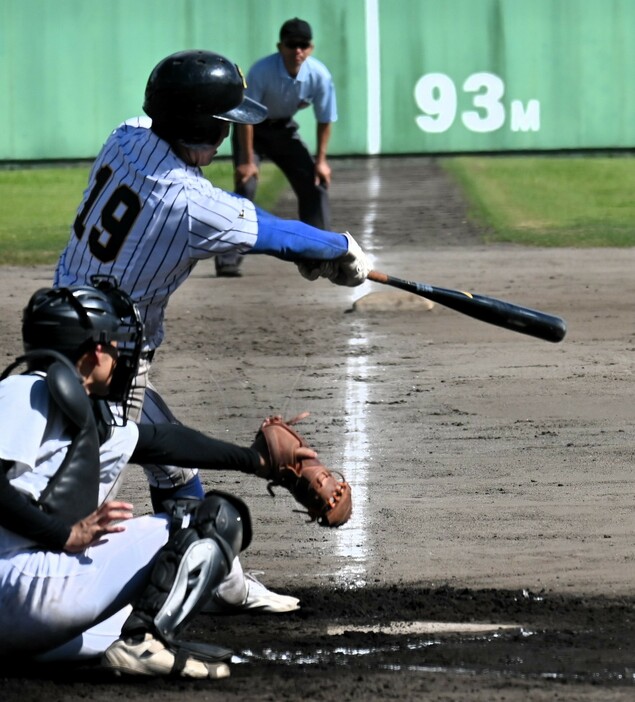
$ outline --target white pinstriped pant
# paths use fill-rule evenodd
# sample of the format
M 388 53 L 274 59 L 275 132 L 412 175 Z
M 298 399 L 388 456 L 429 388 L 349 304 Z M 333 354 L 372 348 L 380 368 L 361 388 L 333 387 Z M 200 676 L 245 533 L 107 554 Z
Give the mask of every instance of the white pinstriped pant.
M 156 424 L 161 423 L 180 423 L 176 418 L 149 379 L 150 361 L 141 358 L 138 372 L 132 387 L 130 397 L 129 418 L 138 423 Z M 193 479 L 198 473 L 198 469 L 176 467 L 168 465 L 153 464 L 143 466 L 150 485 L 160 488 L 170 488 L 183 485 Z

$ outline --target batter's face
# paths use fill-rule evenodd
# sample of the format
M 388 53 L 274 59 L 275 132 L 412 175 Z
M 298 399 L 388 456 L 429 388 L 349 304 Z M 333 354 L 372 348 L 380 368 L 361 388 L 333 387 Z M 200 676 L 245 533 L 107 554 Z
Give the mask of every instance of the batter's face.
M 277 47 L 282 57 L 286 69 L 290 76 L 294 77 L 298 74 L 301 67 L 304 62 L 311 54 L 314 47 L 311 42 L 301 41 L 285 41 L 277 44 Z
M 203 167 L 209 165 L 215 156 L 220 146 L 229 133 L 229 123 L 223 122 L 220 136 L 218 141 L 213 144 L 195 144 L 178 141 L 174 143 L 173 147 L 178 156 L 186 163 L 191 166 Z

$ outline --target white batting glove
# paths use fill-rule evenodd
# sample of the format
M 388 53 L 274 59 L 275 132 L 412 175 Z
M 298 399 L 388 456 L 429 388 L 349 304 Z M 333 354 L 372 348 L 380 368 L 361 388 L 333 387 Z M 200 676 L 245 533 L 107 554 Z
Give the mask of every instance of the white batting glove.
M 344 285 L 353 287 L 363 283 L 372 269 L 369 259 L 349 232 L 344 233 L 348 241 L 348 253 L 333 262 L 337 264 L 337 270 L 335 274 L 327 276 L 331 282 L 340 285 Z
M 336 259 L 321 261 L 314 260 L 297 263 L 298 268 L 302 276 L 313 281 L 320 277 L 328 278 L 334 284 L 349 286 L 353 287 L 362 284 L 366 279 L 372 267 L 366 255 L 350 233 L 344 232 L 348 242 L 348 249 L 347 253 Z

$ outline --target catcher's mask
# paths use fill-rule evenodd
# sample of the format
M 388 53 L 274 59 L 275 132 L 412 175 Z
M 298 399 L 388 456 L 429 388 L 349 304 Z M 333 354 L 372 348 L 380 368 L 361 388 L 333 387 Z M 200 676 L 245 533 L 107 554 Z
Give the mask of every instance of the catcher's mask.
M 91 276 L 92 286 L 53 288 L 43 288 L 34 293 L 23 313 L 22 335 L 24 349 L 27 353 L 40 350 L 51 350 L 62 354 L 74 363 L 86 352 L 93 349 L 97 343 L 108 346 L 117 341 L 117 357 L 106 399 L 122 406 L 122 422 L 126 421 L 130 388 L 137 371 L 143 340 L 143 326 L 137 309 L 128 295 L 118 288 L 117 281 L 111 276 Z M 28 360 L 30 370 L 42 369 L 42 354 L 31 354 Z

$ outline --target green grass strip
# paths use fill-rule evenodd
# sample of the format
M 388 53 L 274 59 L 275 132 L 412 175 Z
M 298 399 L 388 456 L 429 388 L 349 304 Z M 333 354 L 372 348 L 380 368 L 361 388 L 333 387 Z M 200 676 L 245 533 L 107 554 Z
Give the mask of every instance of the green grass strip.
M 635 245 L 635 160 L 629 157 L 460 157 L 443 159 L 442 165 L 461 185 L 468 199 L 470 217 L 486 231 L 485 240 L 489 242 L 512 242 L 526 245 L 554 247 L 628 247 Z
M 0 265 L 25 265 L 48 264 L 56 262 L 68 239 L 73 221 L 88 181 L 90 165 L 83 164 L 57 167 L 38 167 L 0 170 Z M 257 196 L 257 203 L 265 209 L 272 209 L 287 185 L 285 178 L 273 164 L 263 164 Z M 204 173 L 216 186 L 229 190 L 233 189 L 232 164 L 228 161 L 220 161 L 204 169 Z

